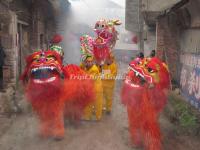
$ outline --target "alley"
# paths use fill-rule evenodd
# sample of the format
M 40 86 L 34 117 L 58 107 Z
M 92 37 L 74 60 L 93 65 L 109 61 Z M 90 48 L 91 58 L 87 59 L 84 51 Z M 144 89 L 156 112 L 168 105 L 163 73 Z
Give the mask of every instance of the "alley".
M 104 115 L 103 120 L 98 122 L 92 121 L 81 121 L 80 125 L 76 127 L 72 126 L 73 125 L 66 124 L 66 128 L 65 139 L 61 141 L 57 142 L 52 139 L 46 140 L 42 139 L 38 137 L 38 123 L 35 115 L 31 112 L 17 116 L 14 120 L 13 124 L 10 127 L 0 138 L 0 149 L 3 150 L 26 150 L 24 149 L 33 150 L 65 150 L 109 150 L 131 150 L 130 143 L 129 145 L 129 140 L 127 116 L 125 107 L 121 104 L 119 95 L 120 91 L 120 80 L 117 84 L 115 91 L 115 96 L 113 112 L 110 116 Z M 127 68 L 124 64 L 121 68 Z M 119 70 L 125 71 L 125 69 L 121 69 Z
M 130 141 L 130 137 L 128 129 L 128 124 L 126 108 L 121 104 L 120 95 L 121 85 L 122 81 L 118 80 L 115 90 L 115 96 L 114 100 L 113 111 L 111 115 L 104 115 L 103 119 L 99 122 L 91 121 L 81 121 L 78 126 L 71 125 L 67 123 L 65 125 L 66 132 L 65 133 L 65 138 L 61 141 L 56 141 L 52 139 L 41 139 L 38 135 L 38 121 L 36 117 L 32 112 L 29 106 L 25 113 L 19 114 L 11 119 L 6 121 L 8 125 L 4 130 L 4 133 L 0 137 L 0 150 L 65 150 L 117 150 L 140 150 L 133 147 Z M 163 134 L 163 144 L 164 150 L 197 150 L 200 145 L 198 137 L 185 135 L 183 130 L 181 133 L 177 134 L 177 129 L 175 125 L 170 122 L 168 117 L 164 114 L 162 114 L 160 119 L 161 127 Z M 126 72 L 127 64 L 119 64 L 119 72 L 124 73 Z
M 121 91 L 124 78 L 116 79 L 112 113 L 109 115 L 104 112 L 102 120 L 98 121 L 85 121 L 81 120 L 79 124 L 74 125 L 65 120 L 65 136 L 63 140 L 57 141 L 53 138 L 45 139 L 39 136 L 39 120 L 25 97 L 25 93 L 20 79 L 26 65 L 26 57 L 36 51 L 41 50 L 48 50 L 52 43 L 52 37 L 57 34 L 61 34 L 62 41 L 59 46 L 63 47 L 64 55 L 62 65 L 74 64 L 79 66 L 81 62 L 80 39 L 82 35 L 87 34 L 93 37 L 97 36 L 94 31 L 96 21 L 100 19 L 119 19 L 122 24 L 115 27 L 119 34 L 113 53 L 118 66 L 118 75 L 123 76 L 127 72 L 129 64 L 136 56 L 140 52 L 144 53 L 144 56 L 149 58 L 150 52 L 155 49 L 157 59 L 158 58 L 166 63 L 171 79 L 172 86 L 168 95 L 168 101 L 164 109 L 160 115 L 159 122 L 162 134 L 162 150 L 200 150 L 200 54 L 200 10 L 200 0 L 175 0 L 171 1 L 159 0 L 49 0 L 20 0 L 16 1 L 12 0 L 0 0 L 0 50 L 5 51 L 0 68 L 0 150 L 145 150 L 142 148 L 138 148 L 131 142 L 130 137 L 127 109 L 121 102 Z M 156 66 L 158 73 L 160 68 Z M 59 74 L 61 79 L 63 74 Z

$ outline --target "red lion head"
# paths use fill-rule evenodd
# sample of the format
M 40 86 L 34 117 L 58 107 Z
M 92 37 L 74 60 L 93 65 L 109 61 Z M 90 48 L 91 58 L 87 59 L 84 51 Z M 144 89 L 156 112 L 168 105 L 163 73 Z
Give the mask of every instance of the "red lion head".
M 148 93 L 149 99 L 155 107 L 156 110 L 160 111 L 166 103 L 167 99 L 166 96 L 166 92 L 170 87 L 170 80 L 169 73 L 167 69 L 165 64 L 159 59 L 155 57 L 151 59 L 144 58 L 144 59 L 139 61 L 137 60 L 131 62 L 129 66 L 129 71 L 126 77 L 122 91 L 122 99 L 124 103 L 129 103 L 134 105 L 140 103 L 141 100 L 142 102 L 142 95 L 146 92 Z
M 22 76 L 22 80 L 25 81 L 31 82 L 35 84 L 39 84 L 46 83 L 54 82 L 55 80 L 60 78 L 63 76 L 62 65 L 61 57 L 55 52 L 53 51 L 38 51 L 40 52 L 36 52 L 31 55 L 27 57 L 26 62 L 27 63 L 24 74 Z
M 93 81 L 89 79 L 81 80 L 80 81 L 78 77 L 86 76 L 87 74 L 78 66 L 72 64 L 67 66 L 63 67 L 60 55 L 56 52 L 52 51 L 40 51 L 34 53 L 27 57 L 26 62 L 27 64 L 24 72 L 21 78 L 24 84 L 26 97 L 30 101 L 34 111 L 36 112 L 40 120 L 40 132 L 41 136 L 46 137 L 53 137 L 61 140 L 64 136 L 64 117 L 69 118 L 80 119 L 84 109 L 86 106 L 94 101 L 95 94 L 94 93 L 94 86 Z
M 51 94 L 52 94 L 52 92 L 58 95 L 60 95 L 57 93 L 60 93 L 62 88 L 61 87 L 63 78 L 64 78 L 63 68 L 61 58 L 56 52 L 52 51 L 38 51 L 40 52 L 35 52 L 26 58 L 26 67 L 21 79 L 25 85 L 29 99 L 32 100 L 38 99 L 38 97 L 42 98 L 47 97 Z

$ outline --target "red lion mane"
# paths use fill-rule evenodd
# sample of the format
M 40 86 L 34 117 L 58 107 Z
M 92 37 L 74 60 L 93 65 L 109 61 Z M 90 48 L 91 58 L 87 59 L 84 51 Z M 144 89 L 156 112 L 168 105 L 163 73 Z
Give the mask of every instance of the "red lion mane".
M 60 55 L 53 51 L 38 51 L 27 57 L 26 62 L 26 67 L 24 72 L 21 77 L 25 88 L 25 93 L 28 100 L 30 102 L 40 121 L 40 135 L 43 137 L 53 137 L 57 139 L 60 139 L 64 137 L 64 117 L 78 119 L 80 119 L 84 109 L 89 103 L 93 102 L 94 98 L 94 84 L 92 80 L 88 79 L 80 80 L 79 76 L 87 76 L 85 72 L 81 70 L 77 65 L 71 65 L 63 66 Z
M 170 82 L 169 73 L 167 69 L 165 64 L 159 59 L 155 57 L 151 59 L 135 60 L 131 62 L 129 67 L 130 69 L 127 75 L 123 85 L 121 95 L 122 103 L 126 105 L 128 114 L 130 132 L 132 141 L 135 145 L 140 146 L 144 143 L 145 150 L 161 150 L 161 135 L 158 120 L 159 114 L 163 109 L 166 104 L 167 100 L 167 92 L 170 87 Z

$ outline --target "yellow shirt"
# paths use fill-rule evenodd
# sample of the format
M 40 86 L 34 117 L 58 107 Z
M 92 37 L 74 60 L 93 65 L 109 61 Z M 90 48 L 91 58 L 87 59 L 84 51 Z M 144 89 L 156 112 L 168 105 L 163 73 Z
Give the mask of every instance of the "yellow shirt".
M 111 63 L 113 64 L 108 65 L 106 64 L 102 66 L 102 72 L 103 80 L 115 80 L 115 78 L 117 75 L 117 66 L 115 62 Z
M 95 88 L 97 92 L 102 92 L 103 88 L 102 90 L 102 84 L 100 76 L 100 73 L 98 67 L 95 65 L 94 64 L 91 68 L 87 69 L 82 63 L 80 66 L 83 70 L 85 70 L 87 74 L 89 74 L 91 78 L 95 81 Z

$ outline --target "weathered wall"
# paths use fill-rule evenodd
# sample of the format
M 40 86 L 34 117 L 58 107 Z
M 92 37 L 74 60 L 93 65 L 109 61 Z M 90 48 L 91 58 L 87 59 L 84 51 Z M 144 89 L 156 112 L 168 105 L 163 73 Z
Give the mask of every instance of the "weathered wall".
M 148 11 L 155 11 L 153 12 L 163 11 L 170 8 L 175 4 L 181 1 L 182 0 L 142 0 L 143 5 L 144 9 L 146 9 Z
M 191 28 L 200 28 L 200 1 L 198 0 L 192 0 L 186 5 L 186 9 L 187 7 L 191 15 Z
M 146 26 L 145 28 L 144 35 L 144 52 L 145 56 L 149 56 L 151 52 L 152 49 L 153 51 L 156 47 L 156 28 L 154 27 L 150 27 Z
M 181 32 L 181 41 L 180 39 L 181 51 L 183 53 L 187 53 L 200 54 L 200 37 L 199 39 L 200 31 L 200 1 L 196 0 L 193 0 L 185 6 L 188 10 L 190 13 L 191 18 L 191 23 L 189 28 L 185 29 Z
M 156 37 L 157 39 L 157 44 L 156 48 L 158 56 L 168 64 L 170 72 L 172 79 L 176 81 L 177 82 L 179 81 L 180 65 L 179 61 L 180 49 L 180 42 L 179 44 L 180 36 L 180 30 L 176 23 L 176 16 L 172 15 L 171 17 L 172 21 L 170 21 L 169 16 L 163 17 L 158 20 L 157 25 Z
M 48 44 L 49 40 L 55 31 L 55 22 L 50 3 L 46 0 L 42 1 L 38 0 L 30 1 L 32 0 L 15 0 L 10 3 L 6 1 L 0 0 L 0 37 L 3 48 L 4 47 L 6 55 L 5 62 L 3 69 L 4 92 L 0 92 L 0 113 L 6 113 L 13 112 L 17 111 L 17 104 L 21 102 L 15 100 L 15 94 L 16 86 L 19 81 L 19 78 L 24 69 L 25 63 L 25 57 L 31 53 L 36 49 L 40 49 L 42 48 L 46 49 Z M 43 38 L 41 43 L 41 34 Z
M 5 62 L 3 68 L 3 77 L 4 85 L 12 79 L 13 79 L 13 82 L 15 82 L 17 77 L 16 71 L 17 69 L 17 58 L 16 60 L 17 55 L 16 44 L 17 32 L 15 27 L 16 25 L 16 15 L 12 11 L 8 10 L 6 6 L 0 3 L 0 19 L 1 27 L 2 27 L 0 32 L 1 42 L 4 49 L 6 55 Z
M 17 0 L 12 1 L 9 5 L 9 9 L 10 9 L 15 12 L 16 12 L 17 16 L 18 16 L 18 20 L 24 21 L 25 22 L 30 23 L 31 19 L 31 12 L 30 8 L 31 9 L 30 5 L 28 5 L 28 4 L 24 2 L 24 0 Z
M 181 41 L 180 39 L 181 51 L 183 53 L 187 53 L 198 54 L 196 53 L 200 54 L 200 39 L 199 37 L 200 33 L 200 29 L 186 29 L 188 30 L 183 30 L 185 31 L 181 32 Z
M 139 0 L 126 0 L 126 4 L 125 19 L 126 17 L 125 22 L 125 28 L 129 31 L 135 32 L 139 32 L 140 31 L 139 27 L 140 29 L 139 24 Z
M 23 70 L 25 63 L 25 57 L 34 51 L 34 50 L 43 48 L 47 50 L 48 43 L 50 38 L 55 32 L 55 22 L 53 14 L 53 9 L 50 3 L 46 0 L 42 1 L 38 0 L 32 1 L 26 1 L 22 0 L 12 1 L 9 3 L 5 1 L 0 1 L 0 18 L 1 28 L 0 35 L 2 44 L 5 49 L 6 56 L 4 70 L 4 78 L 5 86 L 8 82 L 12 82 L 16 83 L 18 81 L 19 77 Z M 42 39 L 40 38 L 42 34 Z

